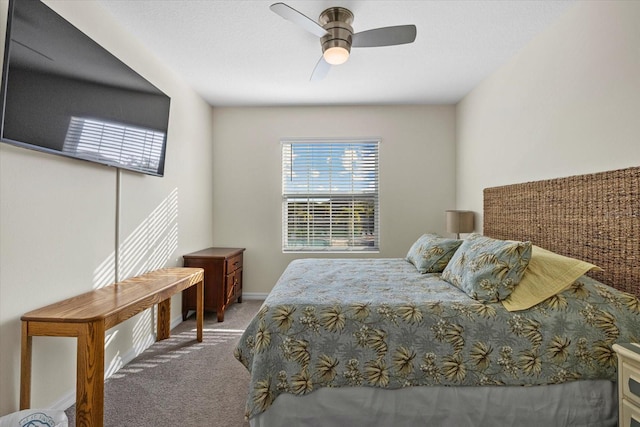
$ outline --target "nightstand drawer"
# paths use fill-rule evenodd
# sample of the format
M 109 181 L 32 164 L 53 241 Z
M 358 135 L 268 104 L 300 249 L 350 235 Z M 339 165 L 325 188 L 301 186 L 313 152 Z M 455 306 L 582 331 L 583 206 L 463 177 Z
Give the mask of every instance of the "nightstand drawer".
M 243 255 L 239 254 L 235 256 L 226 260 L 225 259 L 226 265 L 226 270 L 227 274 L 229 274 L 241 268 L 242 268 L 243 262 Z
M 622 407 L 622 413 L 620 414 L 619 427 L 640 427 L 640 408 L 636 407 L 631 404 L 625 399 L 623 399 L 621 407 Z
M 622 364 L 621 371 L 621 382 L 623 397 L 639 407 L 640 407 L 640 364 L 625 359 Z

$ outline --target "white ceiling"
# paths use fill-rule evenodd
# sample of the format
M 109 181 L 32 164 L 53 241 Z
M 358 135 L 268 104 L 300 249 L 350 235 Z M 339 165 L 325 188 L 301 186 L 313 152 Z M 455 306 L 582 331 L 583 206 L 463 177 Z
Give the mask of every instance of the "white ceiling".
M 289 0 L 284 2 L 314 20 L 329 6 L 343 6 L 354 12 L 354 32 L 385 26 L 412 24 L 417 25 L 417 37 L 415 43 L 398 46 L 354 49 L 347 63 L 332 68 L 327 78 L 319 82 L 310 82 L 309 77 L 322 52 L 319 39 L 270 11 L 269 6 L 276 0 L 98 0 L 126 28 L 160 59 L 182 77 L 213 106 L 335 105 L 344 104 L 455 104 L 480 82 L 514 55 L 572 5 L 574 0 L 461 0 L 400 1 L 356 0 Z

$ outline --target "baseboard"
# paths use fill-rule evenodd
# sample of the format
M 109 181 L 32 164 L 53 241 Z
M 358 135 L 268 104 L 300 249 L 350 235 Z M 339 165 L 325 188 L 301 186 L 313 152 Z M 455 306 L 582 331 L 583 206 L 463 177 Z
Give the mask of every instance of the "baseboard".
M 268 295 L 268 293 L 251 293 L 243 292 L 242 295 L 243 300 L 265 300 Z
M 171 330 L 173 329 L 181 323 L 183 322 L 182 315 L 183 314 L 179 314 L 171 320 L 170 328 Z
M 132 347 L 121 356 L 121 365 L 118 369 L 112 372 L 106 371 L 105 374 L 105 380 L 115 373 L 120 369 L 125 366 L 155 342 L 156 338 L 154 334 L 147 334 L 149 335 L 138 343 L 138 350 L 134 347 Z M 61 410 L 63 411 L 75 404 L 76 396 L 75 389 L 67 392 L 58 400 L 51 405 L 51 407 L 46 409 L 57 410 Z M 180 314 L 171 320 L 170 329 L 173 329 L 181 323 L 182 323 L 182 315 Z

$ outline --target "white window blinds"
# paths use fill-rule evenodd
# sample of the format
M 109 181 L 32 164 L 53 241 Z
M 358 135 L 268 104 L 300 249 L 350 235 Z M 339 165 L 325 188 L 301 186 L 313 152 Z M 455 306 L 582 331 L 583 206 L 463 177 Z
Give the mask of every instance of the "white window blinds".
M 283 251 L 377 251 L 379 247 L 378 156 L 379 141 L 374 140 L 342 141 L 282 141 L 283 213 Z

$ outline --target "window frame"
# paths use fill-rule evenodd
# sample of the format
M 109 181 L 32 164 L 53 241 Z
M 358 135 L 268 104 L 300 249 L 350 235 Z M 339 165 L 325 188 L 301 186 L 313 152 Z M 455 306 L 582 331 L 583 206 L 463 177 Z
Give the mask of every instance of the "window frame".
M 286 138 L 281 140 L 281 153 L 282 241 L 281 245 L 283 253 L 379 253 L 380 249 L 380 147 L 381 139 L 376 137 L 364 138 Z M 287 191 L 286 180 L 294 177 L 294 148 L 295 144 L 310 146 L 317 145 L 316 149 L 322 151 L 325 144 L 344 153 L 351 146 L 356 155 L 347 159 L 353 166 L 349 180 L 351 190 L 312 190 L 313 184 L 309 184 L 305 191 Z M 307 241 L 317 239 L 331 242 L 327 245 L 308 244 L 294 245 L 290 244 L 292 221 L 291 203 L 298 199 L 301 205 L 308 205 L 301 210 L 310 216 L 315 211 L 323 211 L 317 221 L 310 221 L 305 224 L 314 231 L 307 230 L 302 238 Z M 331 165 L 326 172 L 332 177 L 339 174 L 345 176 L 344 171 L 332 162 L 333 155 L 328 155 L 327 160 Z M 359 204 L 363 210 L 373 209 L 373 213 L 364 220 L 357 219 L 358 215 L 356 211 Z M 358 181 L 366 183 L 370 190 L 358 191 L 353 189 Z M 307 148 L 307 161 L 325 159 L 321 156 L 315 158 L 309 152 L 314 150 Z M 305 172 L 307 181 L 312 181 L 311 177 L 312 168 L 307 165 Z M 325 219 L 325 226 L 314 228 L 312 224 L 321 224 Z M 362 178 L 362 173 L 367 174 L 373 173 L 373 177 Z M 335 242 L 346 240 L 346 244 L 340 245 Z M 322 231 L 328 231 L 328 235 L 323 235 Z M 339 180 L 343 185 L 346 181 Z M 350 211 L 345 216 L 344 211 Z M 318 229 L 321 234 L 315 234 Z M 358 235 L 355 230 L 361 230 Z M 305 225 L 304 221 L 299 224 Z

